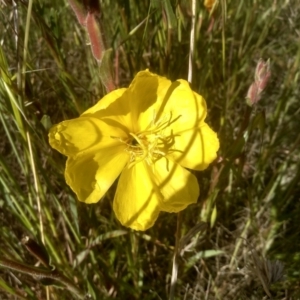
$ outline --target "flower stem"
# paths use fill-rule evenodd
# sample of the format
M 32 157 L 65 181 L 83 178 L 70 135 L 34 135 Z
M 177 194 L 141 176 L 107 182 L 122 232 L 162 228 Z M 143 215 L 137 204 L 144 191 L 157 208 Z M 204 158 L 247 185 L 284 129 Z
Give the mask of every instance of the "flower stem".
M 170 291 L 169 300 L 174 300 L 176 284 L 177 283 L 178 267 L 178 260 L 179 248 L 179 244 L 181 236 L 181 229 L 182 219 L 180 211 L 177 215 L 177 223 L 176 236 L 174 252 L 172 268 L 172 272 L 171 283 Z

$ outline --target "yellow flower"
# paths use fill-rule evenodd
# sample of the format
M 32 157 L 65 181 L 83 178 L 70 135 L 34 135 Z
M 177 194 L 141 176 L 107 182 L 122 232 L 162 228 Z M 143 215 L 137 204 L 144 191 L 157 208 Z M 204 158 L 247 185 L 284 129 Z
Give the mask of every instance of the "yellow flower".
M 68 157 L 65 172 L 66 182 L 77 195 L 78 199 L 86 203 L 95 203 L 101 199 L 120 174 L 120 176 L 113 204 L 114 212 L 121 223 L 136 230 L 145 230 L 152 227 L 158 216 L 160 211 L 171 212 L 178 212 L 184 209 L 190 204 L 196 202 L 199 195 L 199 188 L 196 177 L 183 167 L 198 170 L 203 170 L 215 159 L 219 144 L 217 136 L 204 121 L 207 112 L 205 100 L 199 95 L 191 90 L 188 83 L 184 80 L 170 81 L 146 70 L 138 73 L 128 88 L 118 89 L 106 95 L 95 105 L 86 111 L 78 118 L 61 122 L 50 129 L 49 140 L 51 146 Z
M 214 5 L 216 1 L 214 0 L 204 0 L 204 6 L 210 11 Z

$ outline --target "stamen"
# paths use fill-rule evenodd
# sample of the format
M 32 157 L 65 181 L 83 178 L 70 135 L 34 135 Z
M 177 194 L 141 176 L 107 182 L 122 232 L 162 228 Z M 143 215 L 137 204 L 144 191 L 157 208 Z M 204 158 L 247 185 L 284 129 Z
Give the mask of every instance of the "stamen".
M 136 160 L 135 159 L 135 163 L 137 163 L 143 160 L 147 157 L 148 153 L 148 149 L 147 148 L 138 136 L 132 133 L 129 134 L 134 137 L 134 139 L 138 142 L 140 147 L 142 151 L 142 156 L 141 154 L 140 159 Z
M 130 168 L 136 164 L 144 160 L 145 160 L 149 166 L 162 157 L 166 156 L 169 151 L 173 151 L 171 149 L 175 142 L 175 137 L 172 132 L 167 136 L 163 133 L 169 126 L 180 118 L 180 116 L 172 120 L 172 113 L 167 114 L 165 115 L 157 121 L 155 121 L 156 115 L 154 110 L 154 115 L 151 124 L 147 129 L 147 130 L 136 133 L 129 133 L 132 138 L 128 137 L 127 141 L 121 140 L 127 144 L 127 148 L 125 149 L 130 155 L 130 160 L 127 168 Z

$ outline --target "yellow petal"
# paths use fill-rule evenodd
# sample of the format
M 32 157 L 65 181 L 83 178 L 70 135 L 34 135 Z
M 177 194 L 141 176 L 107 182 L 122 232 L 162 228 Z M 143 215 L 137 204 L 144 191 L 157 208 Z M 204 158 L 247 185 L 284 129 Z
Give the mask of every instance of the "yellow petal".
M 199 188 L 196 177 L 176 163 L 163 158 L 158 161 L 151 167 L 144 162 L 138 163 L 132 167 L 124 169 L 120 177 L 113 205 L 114 211 L 121 224 L 136 230 L 145 230 L 153 226 L 158 216 L 160 210 L 168 212 L 177 212 L 182 210 L 192 203 L 196 203 L 199 195 Z
M 129 134 L 124 131 L 127 130 L 116 126 L 119 124 L 108 124 L 108 122 L 94 118 L 80 117 L 75 119 L 64 121 L 52 127 L 49 133 L 49 142 L 52 147 L 65 155 L 73 157 L 80 155 L 90 155 L 102 149 L 122 144 L 120 140 L 121 138 L 125 139 Z
M 150 72 L 147 70 L 138 73 L 132 82 L 128 89 L 128 96 L 131 100 L 131 109 L 132 117 L 134 128 L 134 132 L 137 133 L 140 131 L 145 130 L 153 124 L 157 115 L 159 109 L 164 100 L 167 93 L 171 85 L 171 81 L 164 77 L 159 76 Z
M 76 194 L 79 200 L 88 203 L 94 203 L 99 201 L 107 191 L 119 175 L 129 159 L 128 153 L 124 151 L 124 146 L 118 146 L 105 149 L 103 149 L 93 156 L 84 156 L 76 159 L 70 158 L 67 161 L 65 173 L 66 182 Z
M 190 87 L 188 82 L 184 80 L 178 80 L 172 83 L 173 89 L 166 103 L 162 108 L 163 110 L 162 117 L 167 115 L 171 116 L 173 121 L 170 125 L 168 129 L 174 134 L 188 129 L 195 128 L 199 127 L 199 124 L 203 122 L 206 116 L 207 112 L 206 102 L 202 96 L 192 91 Z
M 177 162 L 181 165 L 188 168 L 196 170 L 202 170 L 206 169 L 211 162 L 216 159 L 219 146 L 219 141 L 216 134 L 206 123 L 202 123 L 197 129 L 193 128 L 185 131 L 183 131 L 176 135 L 175 140 L 175 144 L 173 148 L 168 154 L 167 156 L 171 158 Z
M 188 171 L 179 165 L 165 158 L 160 158 L 151 168 L 151 172 L 157 189 L 161 194 L 160 210 L 168 212 L 178 212 L 184 209 L 189 205 L 193 203 L 196 203 L 199 195 L 199 186 L 196 177 Z
M 122 88 L 113 91 L 106 95 L 100 100 L 92 107 L 85 111 L 81 116 L 87 116 L 101 111 L 104 110 L 110 106 L 113 102 L 118 101 L 119 97 L 120 99 L 124 93 L 127 89 L 126 88 Z
M 166 137 L 173 137 L 174 141 L 171 149 L 168 150 L 168 156 L 183 166 L 191 169 L 202 170 L 208 167 L 208 165 L 217 157 L 216 153 L 219 148 L 219 142 L 215 132 L 212 131 L 204 121 L 207 112 L 206 103 L 202 96 L 196 93 L 191 90 L 187 81 L 183 80 L 178 80 L 171 85 L 177 85 L 173 90 L 163 108 L 162 119 L 165 113 L 165 115 L 169 114 L 172 118 L 170 125 L 163 132 Z
M 157 113 L 168 92 L 171 85 L 171 81 L 164 77 L 161 77 L 146 70 L 138 73 L 133 80 L 128 89 L 122 89 L 111 92 L 98 102 L 95 106 L 83 113 L 83 116 L 91 116 L 99 118 L 108 118 L 122 124 L 129 129 L 130 132 L 138 133 L 139 132 L 146 129 L 153 124 Z
M 121 224 L 136 230 L 145 230 L 153 226 L 159 214 L 159 204 L 158 197 L 153 188 L 151 180 L 145 167 L 145 163 L 141 162 L 130 168 L 125 168 L 120 176 L 113 204 L 113 208 L 116 215 Z
M 132 127 L 132 122 L 130 102 L 130 97 L 128 97 L 128 93 L 126 88 L 122 88 L 111 92 L 102 98 L 99 102 L 89 109 L 80 116 L 91 117 L 96 118 L 104 120 L 109 119 L 111 124 L 120 124 L 129 131 L 132 132 L 133 128 Z
M 215 1 L 216 0 L 204 0 L 204 6 L 209 10 L 211 10 L 214 5 Z

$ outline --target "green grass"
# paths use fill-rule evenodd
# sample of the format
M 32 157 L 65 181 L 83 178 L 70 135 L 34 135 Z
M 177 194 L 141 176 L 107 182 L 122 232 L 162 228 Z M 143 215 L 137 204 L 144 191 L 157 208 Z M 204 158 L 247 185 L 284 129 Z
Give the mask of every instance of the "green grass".
M 299 134 L 300 62 L 300 8 L 296 0 L 276 1 L 266 0 L 220 1 L 210 16 L 201 1 L 197 1 L 196 28 L 192 88 L 205 97 L 209 109 L 207 121 L 218 133 L 221 145 L 218 160 L 203 172 L 196 173 L 201 189 L 201 193 L 198 203 L 187 208 L 179 215 L 162 213 L 153 228 L 145 232 L 136 232 L 120 226 L 111 209 L 116 184 L 98 204 L 88 205 L 78 202 L 75 195 L 66 184 L 63 175 L 66 158 L 49 147 L 47 134 L 50 125 L 76 116 L 105 96 L 108 70 L 112 67 L 116 86 L 127 86 L 138 71 L 148 68 L 153 72 L 171 79 L 187 78 L 191 23 L 191 1 L 101 1 L 102 36 L 108 49 L 113 49 L 100 65 L 93 56 L 87 32 L 78 22 L 67 1 L 33 1 L 33 2 L 31 12 L 26 1 L 16 1 L 16 7 L 9 1 L 2 1 L 0 13 L 0 222 L 0 299 L 76 299 L 90 294 L 90 299 L 168 299 L 169 295 L 177 222 L 180 217 L 180 232 L 182 236 L 202 221 L 208 222 L 208 226 L 192 232 L 185 241 L 185 247 L 191 243 L 189 251 L 184 251 L 178 259 L 178 276 L 174 299 L 267 299 L 271 294 L 274 299 L 299 299 L 300 229 L 299 225 L 300 211 L 300 138 Z M 250 109 L 246 104 L 246 93 L 254 78 L 255 66 L 260 58 L 271 61 L 271 77 L 259 103 Z M 39 272 L 51 271 L 52 265 L 59 271 L 54 278 L 38 278 L 29 274 L 32 267 L 43 268 L 21 240 L 27 236 L 44 248 L 52 262 Z M 267 259 L 284 263 L 284 276 L 281 281 L 272 283 L 258 279 L 264 276 Z M 20 266 L 13 270 L 11 261 L 23 263 L 27 274 L 21 273 Z M 275 262 L 270 272 L 275 277 Z M 44 258 L 40 248 L 37 253 Z

